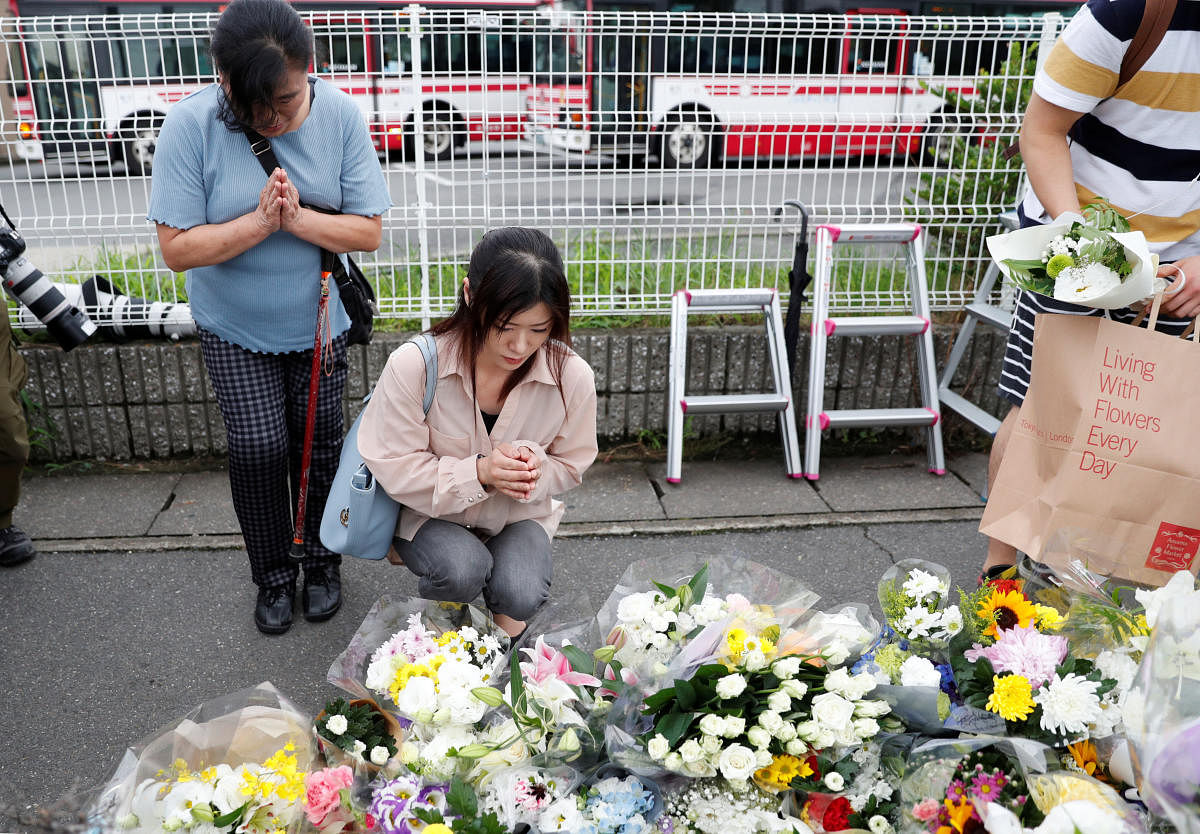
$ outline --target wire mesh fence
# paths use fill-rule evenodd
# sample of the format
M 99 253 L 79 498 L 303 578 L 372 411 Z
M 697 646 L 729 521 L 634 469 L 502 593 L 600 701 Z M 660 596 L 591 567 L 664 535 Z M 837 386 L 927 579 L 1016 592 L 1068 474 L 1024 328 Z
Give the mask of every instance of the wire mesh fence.
M 451 309 L 472 245 L 488 227 L 534 225 L 552 235 L 564 252 L 577 313 L 599 316 L 639 316 L 667 312 L 675 289 L 773 286 L 785 295 L 804 206 L 809 223 L 918 221 L 930 232 L 927 254 L 933 310 L 955 310 L 971 299 L 985 261 L 983 241 L 1015 201 L 1022 169 L 1001 152 L 1015 140 L 1040 45 L 1053 41 L 1065 21 L 1055 14 L 1039 17 L 921 17 L 898 14 L 807 15 L 441 10 L 414 7 L 398 10 L 307 12 L 316 45 L 312 72 L 351 94 L 363 115 L 384 167 L 394 206 L 384 219 L 384 244 L 360 262 L 378 289 L 383 317 L 433 319 Z M 206 45 L 213 14 L 22 17 L 0 21 L 3 124 L 11 164 L 1 169 L 3 202 L 42 271 L 67 285 L 101 274 L 128 295 L 164 302 L 186 301 L 185 279 L 164 267 L 146 211 L 158 128 L 172 104 L 215 80 Z M 839 262 L 832 310 L 868 312 L 907 308 L 903 265 L 883 252 L 864 247 Z

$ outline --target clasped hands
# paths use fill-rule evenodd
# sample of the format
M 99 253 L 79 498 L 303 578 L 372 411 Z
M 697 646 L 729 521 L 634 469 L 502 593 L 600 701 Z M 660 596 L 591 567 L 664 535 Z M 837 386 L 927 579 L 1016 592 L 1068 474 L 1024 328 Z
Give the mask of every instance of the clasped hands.
M 536 457 L 530 449 L 524 446 L 514 446 L 509 443 L 500 443 L 495 446 L 490 454 L 477 459 L 476 469 L 478 479 L 483 486 L 492 488 L 516 500 L 527 500 L 535 487 L 540 476 Z
M 301 209 L 298 191 L 282 168 L 276 168 L 271 174 L 266 184 L 260 193 L 259 203 L 255 211 L 255 216 L 260 228 L 269 233 L 281 230 L 295 233 L 301 217 Z

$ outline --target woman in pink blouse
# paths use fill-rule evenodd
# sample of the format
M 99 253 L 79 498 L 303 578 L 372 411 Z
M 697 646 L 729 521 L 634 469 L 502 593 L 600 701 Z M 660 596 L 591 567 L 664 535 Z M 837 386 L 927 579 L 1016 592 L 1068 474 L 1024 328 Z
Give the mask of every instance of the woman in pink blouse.
M 423 357 L 413 344 L 402 346 L 391 355 L 367 407 L 358 435 L 359 450 L 378 482 L 402 507 L 391 560 L 403 564 L 419 577 L 419 593 L 427 599 L 469 602 L 481 592 L 496 622 L 513 636 L 548 597 L 552 574 L 551 541 L 565 508 L 553 497 L 576 486 L 597 455 L 595 383 L 591 367 L 569 347 L 569 291 L 560 254 L 547 235 L 532 229 L 509 227 L 488 232 L 474 250 L 454 314 L 432 328 L 439 357 L 435 398 L 427 417 L 421 412 L 425 378 Z

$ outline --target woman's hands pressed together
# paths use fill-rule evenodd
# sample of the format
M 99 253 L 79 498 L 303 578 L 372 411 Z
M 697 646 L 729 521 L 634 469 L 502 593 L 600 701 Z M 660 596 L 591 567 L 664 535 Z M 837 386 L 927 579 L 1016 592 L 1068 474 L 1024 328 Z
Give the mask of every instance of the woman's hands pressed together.
M 531 450 L 524 446 L 516 447 L 509 443 L 499 443 L 489 455 L 477 459 L 477 478 L 483 486 L 493 488 L 516 500 L 526 500 L 531 494 L 540 475 L 535 456 Z

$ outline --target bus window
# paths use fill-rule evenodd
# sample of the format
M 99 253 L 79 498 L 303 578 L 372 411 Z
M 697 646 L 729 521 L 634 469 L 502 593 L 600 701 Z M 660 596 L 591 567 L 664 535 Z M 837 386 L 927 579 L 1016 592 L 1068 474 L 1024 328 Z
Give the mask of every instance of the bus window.
M 894 58 L 895 41 L 887 38 L 858 38 L 851 41 L 850 58 L 850 72 L 855 73 L 885 73 L 891 71 Z
M 10 47 L 8 69 L 9 79 L 13 83 L 12 94 L 15 98 L 23 98 L 28 96 L 28 86 L 19 43 L 13 42 Z
M 314 22 L 313 27 L 315 38 L 314 70 L 319 74 L 348 73 L 366 73 L 366 40 L 360 24 L 357 32 L 352 33 L 342 24 L 333 25 Z
M 114 78 L 140 79 L 152 79 L 169 83 L 194 83 L 211 80 L 214 75 L 208 50 L 208 42 L 206 37 L 112 39 L 108 42 L 109 52 Z
M 407 34 L 401 32 L 399 35 L 387 34 L 381 36 L 381 41 L 383 68 L 384 73 L 394 75 L 402 75 L 408 72 L 411 65 L 411 49 Z

